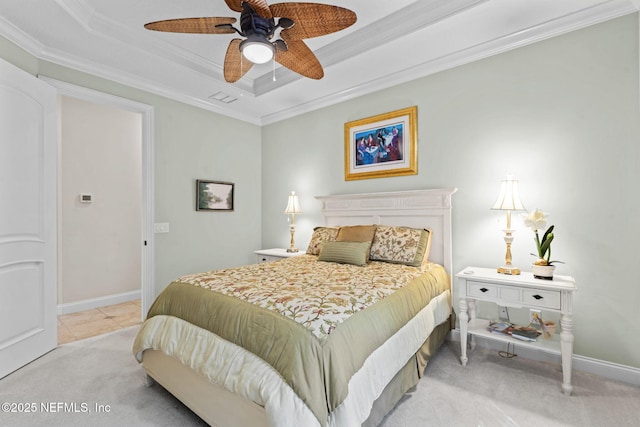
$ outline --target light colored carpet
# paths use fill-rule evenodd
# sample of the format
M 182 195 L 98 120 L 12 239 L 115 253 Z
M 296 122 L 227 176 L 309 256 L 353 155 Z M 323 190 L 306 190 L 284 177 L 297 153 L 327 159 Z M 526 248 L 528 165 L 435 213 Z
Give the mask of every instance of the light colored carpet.
M 406 395 L 396 407 L 382 422 L 381 427 L 450 426 L 565 426 L 622 427 L 640 426 L 640 388 L 603 379 L 594 375 L 574 371 L 575 396 L 564 396 L 560 390 L 561 372 L 559 366 L 517 358 L 509 360 L 500 357 L 494 352 L 479 348 L 470 353 L 469 366 L 462 367 L 457 358 L 459 351 L 455 343 L 446 343 L 429 364 L 426 375 L 415 389 Z M 0 413 L 0 426 L 201 426 L 206 424 L 159 386 L 146 387 L 143 372 L 131 353 L 131 345 L 138 326 L 61 346 L 0 381 L 0 401 L 25 405 L 35 403 L 37 411 L 29 413 Z M 110 411 L 96 412 L 96 406 L 106 409 Z M 42 405 L 49 408 L 49 412 L 42 411 Z

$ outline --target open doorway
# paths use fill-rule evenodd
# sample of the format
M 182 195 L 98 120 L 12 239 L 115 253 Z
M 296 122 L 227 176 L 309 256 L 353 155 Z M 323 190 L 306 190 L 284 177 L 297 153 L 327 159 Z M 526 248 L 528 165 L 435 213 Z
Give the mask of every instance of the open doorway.
M 141 263 L 142 259 L 142 209 L 141 114 L 102 104 L 62 95 L 59 99 L 60 124 L 59 177 L 60 184 L 58 201 L 60 213 L 59 244 L 58 331 L 58 344 L 114 331 L 140 322 L 142 285 Z
M 58 232 L 61 237 L 58 241 L 58 315 L 67 315 L 82 312 L 105 313 L 106 323 L 123 323 L 114 311 L 137 303 L 140 319 L 145 315 L 154 297 L 153 278 L 153 108 L 143 104 L 51 79 L 40 77 L 58 89 L 61 118 L 61 135 L 59 149 L 62 154 L 59 164 L 58 185 Z M 86 321 L 86 327 L 100 329 L 100 325 Z M 109 326 L 104 326 L 104 332 L 109 332 Z

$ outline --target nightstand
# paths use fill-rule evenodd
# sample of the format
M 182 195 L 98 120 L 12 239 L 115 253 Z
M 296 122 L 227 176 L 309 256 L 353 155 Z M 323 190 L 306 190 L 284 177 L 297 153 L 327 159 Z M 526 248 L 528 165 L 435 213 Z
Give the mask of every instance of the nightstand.
M 543 351 L 561 354 L 563 377 L 562 389 L 565 394 L 572 394 L 571 375 L 574 337 L 572 333 L 573 323 L 573 308 L 572 304 L 573 292 L 577 290 L 573 277 L 556 275 L 552 280 L 535 279 L 530 271 L 517 275 L 507 275 L 498 273 L 495 269 L 468 267 L 456 275 L 458 288 L 461 348 L 461 364 L 467 365 L 467 334 L 471 335 L 473 349 L 473 336 L 481 336 L 489 339 L 531 346 Z M 538 338 L 536 342 L 526 343 L 513 338 L 492 333 L 487 330 L 489 320 L 476 318 L 476 301 L 490 301 L 502 306 L 530 308 L 561 313 L 560 324 L 561 330 L 559 339 L 556 334 L 552 340 Z
M 286 249 L 276 248 L 268 249 L 253 251 L 256 255 L 256 259 L 258 263 L 273 261 L 281 259 L 305 254 L 305 251 L 293 252 L 287 252 Z

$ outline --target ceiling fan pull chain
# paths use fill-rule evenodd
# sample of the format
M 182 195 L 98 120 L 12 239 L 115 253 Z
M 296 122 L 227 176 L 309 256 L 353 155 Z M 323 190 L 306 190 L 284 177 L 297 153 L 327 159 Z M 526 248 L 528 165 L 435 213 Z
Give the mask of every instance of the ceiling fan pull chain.
M 275 54 L 272 60 L 273 67 L 272 70 L 272 79 L 274 83 L 276 80 L 275 69 Z

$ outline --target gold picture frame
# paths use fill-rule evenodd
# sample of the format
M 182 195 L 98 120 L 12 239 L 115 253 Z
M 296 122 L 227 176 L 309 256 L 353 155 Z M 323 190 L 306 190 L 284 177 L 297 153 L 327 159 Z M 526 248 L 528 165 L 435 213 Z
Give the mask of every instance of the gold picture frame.
M 412 175 L 417 174 L 417 105 L 406 108 L 345 123 L 344 128 L 345 146 L 345 180 L 353 180 L 399 176 Z

